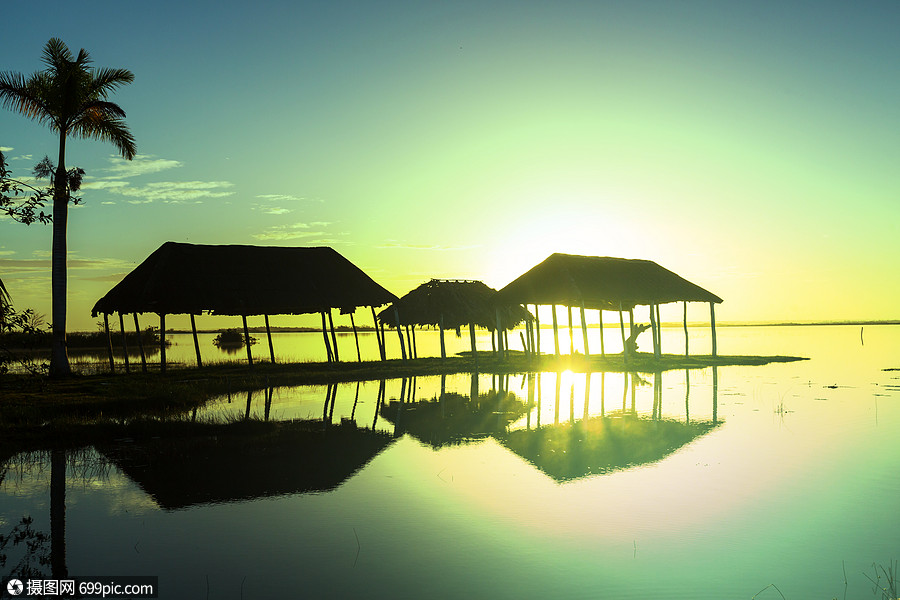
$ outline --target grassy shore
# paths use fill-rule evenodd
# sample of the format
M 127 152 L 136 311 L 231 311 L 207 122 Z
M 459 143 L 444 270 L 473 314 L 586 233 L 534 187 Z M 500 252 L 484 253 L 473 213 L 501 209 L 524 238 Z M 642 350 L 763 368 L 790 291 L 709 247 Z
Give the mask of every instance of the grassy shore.
M 625 363 L 620 354 L 601 357 L 544 356 L 531 360 L 521 353 L 511 353 L 507 359 L 479 354 L 477 362 L 469 355 L 440 358 L 362 362 L 272 364 L 264 361 L 251 366 L 238 363 L 222 363 L 201 368 L 171 367 L 165 374 L 158 371 L 74 376 L 58 380 L 40 376 L 8 375 L 0 378 L 0 446 L 19 445 L 26 442 L 67 443 L 84 439 L 84 426 L 133 421 L 139 419 L 159 419 L 192 410 L 214 396 L 269 387 L 335 383 L 474 372 L 507 374 L 540 371 L 571 370 L 577 372 L 599 371 L 652 373 L 657 371 L 705 368 L 710 366 L 753 365 L 801 360 L 796 357 L 772 356 L 685 356 L 667 355 L 655 360 L 652 354 L 638 354 Z

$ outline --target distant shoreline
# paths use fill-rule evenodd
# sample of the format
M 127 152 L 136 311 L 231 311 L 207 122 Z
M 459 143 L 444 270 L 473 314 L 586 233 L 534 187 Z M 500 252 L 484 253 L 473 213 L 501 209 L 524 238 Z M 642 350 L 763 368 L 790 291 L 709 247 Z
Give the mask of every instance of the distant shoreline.
M 788 327 L 811 326 L 864 326 L 887 325 L 900 325 L 900 320 L 867 320 L 865 321 L 827 321 L 793 322 L 717 322 L 715 327 Z M 271 327 L 272 333 L 321 333 L 323 329 L 314 327 Z M 166 334 L 191 334 L 191 330 L 181 329 L 167 329 Z M 683 322 L 664 322 L 661 327 L 676 328 L 683 328 Z M 219 334 L 223 329 L 198 329 L 199 334 Z M 250 333 L 257 334 L 266 332 L 265 327 L 248 327 Z M 337 333 L 352 333 L 352 328 L 344 326 L 335 327 Z M 688 327 L 708 327 L 708 322 L 688 322 Z M 358 326 L 357 331 L 363 333 L 374 331 L 374 327 L 369 326 Z M 552 326 L 547 323 L 541 323 L 541 330 L 552 330 Z M 599 324 L 589 324 L 588 329 L 599 329 Z M 619 327 L 613 323 L 605 323 L 603 327 Z M 560 322 L 559 329 L 564 329 L 569 326 Z M 580 324 L 573 326 L 580 329 Z M 634 323 L 641 322 L 637 318 Z

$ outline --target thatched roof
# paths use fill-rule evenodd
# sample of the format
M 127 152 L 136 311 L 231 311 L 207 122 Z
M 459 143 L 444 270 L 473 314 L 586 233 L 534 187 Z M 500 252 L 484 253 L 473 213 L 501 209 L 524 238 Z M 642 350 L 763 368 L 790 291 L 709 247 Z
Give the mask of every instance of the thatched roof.
M 621 303 L 623 309 L 630 309 L 637 305 L 662 304 L 681 301 L 722 303 L 721 298 L 651 261 L 645 260 L 572 255 L 556 253 L 513 281 L 498 292 L 498 299 L 525 304 L 580 306 L 593 309 L 618 310 Z
M 479 281 L 459 280 L 444 280 L 432 279 L 406 294 L 378 315 L 379 322 L 392 326 L 396 324 L 394 308 L 398 309 L 401 325 L 440 326 L 443 318 L 443 329 L 457 329 L 470 323 L 491 329 L 497 328 L 497 317 L 496 290 Z M 514 303 L 499 306 L 502 326 L 506 329 L 511 329 L 532 316 L 521 305 Z
M 341 254 L 329 247 L 269 247 L 238 245 L 202 245 L 166 242 L 139 265 L 95 304 L 91 314 L 118 312 L 125 313 L 198 314 L 204 311 L 221 315 L 297 314 L 314 313 L 336 307 L 347 313 L 360 306 L 379 306 L 396 300 L 396 296 L 378 284 Z

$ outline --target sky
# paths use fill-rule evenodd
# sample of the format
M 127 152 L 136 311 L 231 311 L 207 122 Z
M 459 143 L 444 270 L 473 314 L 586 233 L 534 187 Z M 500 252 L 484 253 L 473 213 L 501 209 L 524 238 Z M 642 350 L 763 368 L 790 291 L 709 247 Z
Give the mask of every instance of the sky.
M 110 97 L 124 109 L 139 152 L 133 161 L 122 160 L 108 142 L 74 139 L 67 144 L 67 164 L 85 169 L 84 202 L 69 214 L 69 330 L 96 328 L 90 310 L 95 301 L 165 241 L 333 247 L 398 296 L 433 278 L 479 279 L 499 289 L 554 252 L 651 259 L 725 299 L 715 313 L 720 322 L 900 319 L 900 2 L 768 1 L 491 2 L 213 1 L 48 1 L 41 11 L 29 1 L 6 0 L 0 34 L 0 71 L 36 72 L 46 40 L 59 36 L 73 52 L 85 47 L 98 67 L 127 67 L 136 79 Z M 0 274 L 17 308 L 50 313 L 49 271 L 50 227 L 0 220 Z M 14 175 L 25 177 L 44 155 L 56 158 L 57 140 L 49 129 L 8 110 L 0 110 L 0 146 Z M 690 319 L 709 318 L 706 306 L 691 307 Z

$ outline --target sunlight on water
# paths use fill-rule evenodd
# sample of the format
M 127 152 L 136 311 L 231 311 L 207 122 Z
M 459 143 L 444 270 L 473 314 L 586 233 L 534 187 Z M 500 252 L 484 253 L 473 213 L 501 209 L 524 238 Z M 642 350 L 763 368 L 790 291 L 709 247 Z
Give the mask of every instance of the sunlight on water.
M 552 372 L 503 376 L 465 374 L 238 392 L 212 400 L 186 419 L 240 423 L 249 415 L 261 421 L 317 420 L 315 431 L 248 437 L 222 435 L 180 442 L 131 440 L 70 455 L 66 491 L 66 549 L 70 573 L 110 572 L 156 574 L 174 597 L 204 597 L 209 574 L 211 597 L 274 597 L 286 589 L 304 589 L 312 595 L 395 597 L 399 575 L 416 597 L 493 597 L 750 598 L 771 582 L 789 599 L 842 597 L 846 569 L 849 599 L 873 597 L 865 574 L 897 557 L 900 411 L 900 371 L 884 370 L 900 367 L 900 327 L 731 327 L 719 329 L 719 352 L 734 354 L 788 354 L 810 357 L 809 361 L 640 374 Z M 0 484 L 0 534 L 7 534 L 24 514 L 34 515 L 34 528 L 49 532 L 49 457 L 20 455 L 7 461 Z M 676 348 L 681 331 L 664 329 L 663 347 Z M 307 334 L 281 334 L 275 338 L 301 344 Z M 419 348 L 435 348 L 425 335 Z M 702 332 L 690 344 L 702 349 Z

